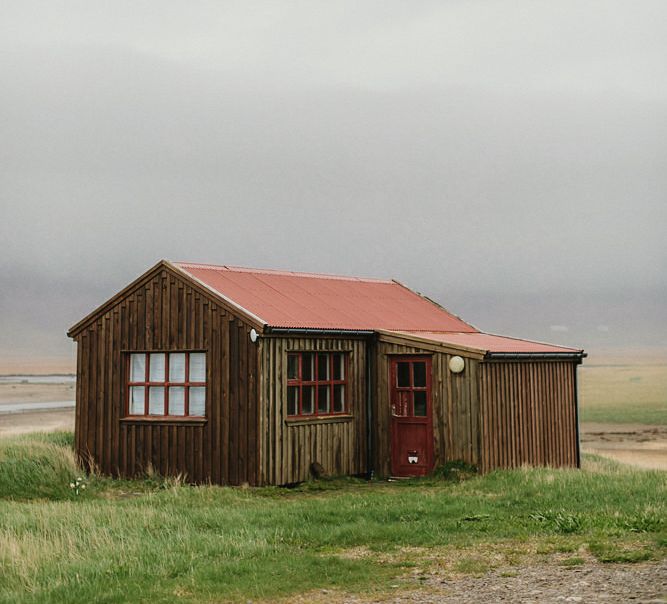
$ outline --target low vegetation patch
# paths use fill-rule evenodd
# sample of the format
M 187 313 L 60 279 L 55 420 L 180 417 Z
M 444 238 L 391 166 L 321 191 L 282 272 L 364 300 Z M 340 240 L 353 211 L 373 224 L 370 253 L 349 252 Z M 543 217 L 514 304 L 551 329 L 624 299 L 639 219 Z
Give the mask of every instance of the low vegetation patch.
M 603 562 L 631 562 L 661 558 L 666 555 L 667 473 L 635 470 L 589 456 L 583 470 L 526 469 L 462 476 L 396 482 L 335 479 L 306 483 L 295 488 L 266 488 L 190 487 L 177 480 L 153 476 L 145 480 L 119 481 L 81 472 L 72 455 L 70 434 L 0 439 L 0 602 L 51 602 L 86 601 L 218 602 L 270 599 L 311 590 L 367 591 L 399 589 L 431 568 L 443 568 L 452 573 L 481 573 L 541 556 L 566 556 L 576 566 L 581 551 Z M 78 493 L 69 485 L 79 477 L 87 487 Z
M 619 423 L 630 423 L 660 425 L 667 425 L 667 366 L 663 358 L 657 357 L 650 362 L 639 364 L 629 356 L 625 361 L 621 360 L 609 361 L 605 364 L 605 359 L 597 359 L 593 356 L 580 367 L 580 418 L 582 422 Z

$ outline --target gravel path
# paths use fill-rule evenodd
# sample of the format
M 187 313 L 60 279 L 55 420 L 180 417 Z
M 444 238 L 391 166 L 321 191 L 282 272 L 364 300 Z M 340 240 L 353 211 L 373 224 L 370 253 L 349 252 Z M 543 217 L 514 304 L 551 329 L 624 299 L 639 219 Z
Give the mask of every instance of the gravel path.
M 667 561 L 656 564 L 640 564 L 625 565 L 593 564 L 570 568 L 542 565 L 495 571 L 481 577 L 469 577 L 452 581 L 440 580 L 435 593 L 418 598 L 421 602 L 470 604 L 475 603 L 509 602 L 536 603 L 540 604 L 574 602 L 588 603 L 667 602 Z M 414 599 L 398 597 L 390 602 L 414 602 Z
M 624 604 L 628 603 L 649 604 L 667 603 L 667 561 L 635 564 L 605 564 L 591 562 L 575 567 L 565 567 L 552 564 L 542 564 L 501 568 L 476 577 L 467 576 L 453 579 L 434 574 L 425 576 L 420 588 L 383 596 L 357 596 L 324 590 L 286 599 L 292 603 L 342 603 L 429 604 L 493 604 L 497 603 L 530 604 L 562 604 L 571 603 L 594 604 Z

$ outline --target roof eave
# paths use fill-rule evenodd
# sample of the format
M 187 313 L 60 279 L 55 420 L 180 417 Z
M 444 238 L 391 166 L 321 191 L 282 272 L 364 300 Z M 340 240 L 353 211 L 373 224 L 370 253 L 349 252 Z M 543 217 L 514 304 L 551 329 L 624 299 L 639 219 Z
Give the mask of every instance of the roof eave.
M 70 328 L 67 332 L 67 337 L 74 338 L 99 316 L 111 308 L 120 300 L 153 276 L 158 270 L 165 269 L 187 281 L 204 294 L 225 306 L 231 311 L 236 313 L 253 326 L 262 331 L 266 328 L 266 322 L 190 274 L 168 260 L 162 259 L 157 263 L 138 277 L 125 287 L 103 303 Z
M 161 259 L 160 261 L 143 273 L 122 289 L 97 307 L 74 325 L 69 328 L 66 335 L 71 338 L 75 338 L 84 328 L 98 316 L 103 313 L 109 308 L 111 308 L 115 303 L 141 284 L 145 280 L 151 277 L 153 273 L 162 268 L 166 261 Z
M 251 323 L 263 331 L 267 328 L 268 324 L 265 320 L 253 313 L 230 298 L 226 296 L 219 291 L 193 275 L 186 269 L 182 268 L 178 265 L 168 261 L 164 260 L 165 265 L 189 280 L 194 282 L 231 307 L 237 312 L 242 315 Z
M 501 352 L 487 351 L 484 358 L 486 360 L 519 360 L 523 361 L 534 360 L 576 360 L 579 364 L 588 355 L 582 350 L 574 350 L 570 351 L 529 352 Z
M 289 334 L 320 335 L 362 336 L 372 336 L 376 330 L 348 329 L 328 328 L 282 327 L 266 325 L 264 331 L 265 334 L 285 335 Z
M 412 289 L 406 285 L 396 279 L 392 279 L 392 282 L 407 290 L 432 304 L 441 310 L 458 320 L 465 325 L 469 326 L 473 331 L 478 332 L 479 330 L 478 328 L 464 320 L 458 315 L 431 298 L 423 294 Z
M 376 329 L 380 340 L 385 341 L 397 340 L 404 344 L 416 347 L 427 347 L 431 350 L 453 354 L 459 354 L 480 360 L 484 359 L 485 350 L 458 344 L 439 341 L 414 335 L 410 333 L 403 332 L 396 330 L 390 330 Z

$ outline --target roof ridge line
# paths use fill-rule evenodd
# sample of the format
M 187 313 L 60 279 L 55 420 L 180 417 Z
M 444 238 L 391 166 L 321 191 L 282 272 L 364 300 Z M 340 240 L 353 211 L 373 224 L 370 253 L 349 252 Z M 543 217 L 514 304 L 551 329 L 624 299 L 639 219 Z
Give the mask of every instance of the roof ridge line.
M 432 333 L 437 334 L 468 334 L 479 333 L 483 334 L 486 332 L 482 332 L 473 327 L 473 331 L 449 330 L 425 329 L 409 329 L 409 332 Z M 455 317 L 451 312 L 444 310 Z M 494 335 L 492 334 L 485 334 L 488 335 Z M 462 321 L 464 319 L 459 319 Z
M 192 267 L 213 270 L 221 270 L 231 272 L 238 272 L 287 276 L 303 277 L 324 279 L 391 284 L 395 282 L 390 279 L 383 279 L 368 277 L 349 276 L 343 275 L 294 271 L 278 269 L 256 268 L 227 265 L 219 265 L 204 263 L 178 261 L 172 263 L 183 268 Z

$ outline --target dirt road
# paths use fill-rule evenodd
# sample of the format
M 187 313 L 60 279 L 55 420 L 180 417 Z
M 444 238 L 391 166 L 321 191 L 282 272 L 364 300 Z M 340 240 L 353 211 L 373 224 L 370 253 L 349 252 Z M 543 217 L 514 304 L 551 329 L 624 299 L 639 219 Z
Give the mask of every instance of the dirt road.
M 48 432 L 52 431 L 61 430 L 74 431 L 74 408 L 61 410 L 17 413 L 15 414 L 0 414 L 0 437 L 39 431 L 44 431 Z
M 287 598 L 283 601 L 290 604 L 325 604 L 369 604 L 373 603 L 396 604 L 481 604 L 496 603 L 551 604 L 573 603 L 592 604 L 624 604 L 631 601 L 640 604 L 654 604 L 667 603 L 667 561 L 630 564 L 603 564 L 584 554 L 577 566 L 567 566 L 556 556 L 530 564 L 502 567 L 479 575 L 453 576 L 441 570 L 416 570 L 419 587 L 374 595 L 345 594 L 334 591 L 324 590 Z M 393 587 L 400 588 L 400 581 Z
M 650 469 L 667 470 L 667 426 L 657 426 L 638 424 L 607 424 L 585 423 L 581 425 L 581 447 L 583 452 L 593 453 L 635 466 Z

